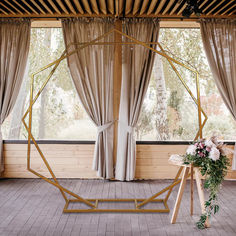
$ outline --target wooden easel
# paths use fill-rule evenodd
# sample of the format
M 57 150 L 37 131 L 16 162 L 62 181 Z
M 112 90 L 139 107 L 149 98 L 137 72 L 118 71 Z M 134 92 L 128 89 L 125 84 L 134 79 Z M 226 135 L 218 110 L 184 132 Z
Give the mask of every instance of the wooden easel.
M 205 213 L 205 203 L 203 187 L 202 186 L 201 175 L 198 167 L 194 167 L 191 165 L 183 165 L 179 168 L 183 167 L 183 174 L 181 180 L 180 186 L 178 192 L 177 198 L 175 204 L 172 216 L 171 221 L 172 224 L 176 223 L 176 218 L 177 220 L 178 213 L 182 199 L 183 194 L 186 183 L 187 178 L 190 176 L 191 176 L 191 198 L 190 215 L 193 215 L 193 194 L 194 180 L 193 176 L 195 173 L 195 178 L 197 186 L 198 194 L 200 202 L 202 213 Z M 205 224 L 206 227 L 210 227 L 209 221 L 208 218 Z M 189 173 L 190 171 L 190 175 Z

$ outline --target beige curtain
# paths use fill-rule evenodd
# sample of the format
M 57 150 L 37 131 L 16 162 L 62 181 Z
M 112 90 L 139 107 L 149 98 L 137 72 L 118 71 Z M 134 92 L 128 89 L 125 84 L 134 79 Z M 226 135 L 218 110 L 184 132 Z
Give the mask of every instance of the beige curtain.
M 80 99 L 87 113 L 97 127 L 98 133 L 95 146 L 93 167 L 97 172 L 98 176 L 109 179 L 114 177 L 113 164 L 113 93 L 113 68 L 114 46 L 104 46 L 92 45 L 94 46 L 89 46 L 75 53 L 68 58 L 68 65 L 77 91 Z M 66 46 L 72 43 L 88 42 L 102 35 L 112 29 L 114 23 L 112 19 L 104 18 L 106 19 L 83 19 L 67 19 L 62 21 L 63 33 Z M 106 41 L 110 42 L 114 41 L 113 33 L 98 42 Z M 68 52 L 75 50 L 78 46 L 73 46 L 68 48 Z
M 206 55 L 214 78 L 219 91 L 222 97 L 224 102 L 236 121 L 236 20 L 216 19 L 204 19 L 200 21 L 201 33 Z M 234 157 L 233 169 L 236 169 L 236 160 Z
M 148 86 L 154 62 L 155 53 L 144 47 L 139 45 L 131 46 L 123 46 L 122 78 L 121 97 L 120 103 L 119 120 L 118 133 L 117 156 L 115 178 L 119 180 L 125 180 L 129 181 L 134 179 L 136 163 L 136 144 L 134 136 L 134 130 L 137 123 L 142 105 Z M 123 23 L 123 32 L 143 42 L 157 42 L 159 30 L 159 23 L 157 20 L 149 19 L 125 19 Z M 125 42 L 129 40 L 124 37 Z
M 23 78 L 26 66 L 29 49 L 30 39 L 30 21 L 23 19 L 19 20 L 15 19 L 0 19 L 0 84 L 0 128 L 1 130 L 1 125 L 10 113 L 11 112 L 16 101 Z M 0 174 L 4 171 L 3 156 L 2 135 L 0 129 Z

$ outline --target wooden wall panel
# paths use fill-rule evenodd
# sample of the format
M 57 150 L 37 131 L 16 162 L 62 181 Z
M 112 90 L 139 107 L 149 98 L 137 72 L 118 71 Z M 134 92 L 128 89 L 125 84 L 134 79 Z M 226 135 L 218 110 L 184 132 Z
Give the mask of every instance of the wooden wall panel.
M 41 148 L 52 168 L 58 178 L 97 178 L 96 172 L 91 169 L 93 158 L 94 145 L 76 144 L 40 144 Z M 141 179 L 172 179 L 175 175 L 178 167 L 169 164 L 168 159 L 171 154 L 183 154 L 186 149 L 187 145 L 137 145 L 137 155 L 136 178 Z M 5 172 L 3 177 L 10 178 L 34 178 L 36 177 L 26 170 L 26 158 L 27 144 L 4 144 Z M 49 177 L 49 175 L 39 155 L 32 144 L 32 158 L 31 165 L 33 169 Z M 229 179 L 236 179 L 236 171 L 229 170 L 227 177 Z

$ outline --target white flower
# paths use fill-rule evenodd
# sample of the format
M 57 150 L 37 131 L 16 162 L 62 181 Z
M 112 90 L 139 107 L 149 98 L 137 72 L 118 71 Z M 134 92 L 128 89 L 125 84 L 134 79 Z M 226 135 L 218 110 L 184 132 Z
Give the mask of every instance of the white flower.
M 212 147 L 210 153 L 209 154 L 209 158 L 215 161 L 219 159 L 220 157 L 220 152 L 216 147 Z
M 205 143 L 206 146 L 212 148 L 212 147 L 216 147 L 216 145 L 210 140 L 206 140 Z
M 190 145 L 187 150 L 186 153 L 191 155 L 195 155 L 196 153 L 196 148 L 198 148 L 194 145 Z

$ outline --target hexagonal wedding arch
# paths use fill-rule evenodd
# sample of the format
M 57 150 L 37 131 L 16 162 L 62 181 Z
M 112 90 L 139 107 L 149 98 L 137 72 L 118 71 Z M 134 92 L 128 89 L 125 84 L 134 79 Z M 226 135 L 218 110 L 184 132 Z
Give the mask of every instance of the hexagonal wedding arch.
M 142 42 L 116 29 L 113 29 L 89 42 L 76 44 L 79 46 L 75 51 L 69 52 L 65 50 L 60 57 L 60 58 L 51 63 L 32 74 L 31 78 L 30 95 L 30 99 L 29 106 L 22 119 L 22 121 L 28 133 L 27 163 L 27 170 L 59 189 L 65 201 L 65 204 L 63 212 L 67 213 L 72 212 L 169 212 L 169 208 L 167 204 L 168 199 L 172 191 L 173 187 L 180 183 L 179 177 L 183 169 L 182 165 L 179 169 L 175 178 L 171 184 L 152 196 L 146 199 L 86 199 L 62 186 L 58 181 L 47 160 L 40 148 L 32 133 L 32 118 L 33 106 L 62 60 L 63 60 L 80 50 L 90 45 L 108 45 L 121 44 L 140 45 L 166 58 L 178 77 L 198 108 L 198 117 L 199 129 L 196 135 L 195 140 L 199 137 L 202 138 L 202 130 L 207 120 L 207 116 L 201 107 L 200 100 L 200 92 L 198 72 L 169 56 L 165 52 L 159 43 L 147 42 Z M 47 168 L 52 178 L 52 180 L 32 169 L 30 164 L 31 152 L 31 141 L 35 146 L 35 147 Z M 197 95 L 197 99 L 193 94 L 174 65 L 174 63 L 184 67 L 195 74 Z M 99 208 L 99 202 L 134 202 L 134 209 L 104 209 Z M 49 68 L 52 67 L 52 69 L 41 87 L 34 96 L 34 77 L 39 73 Z M 115 33 L 119 34 L 124 37 L 130 39 L 130 42 L 98 42 L 102 39 L 109 35 Z M 164 204 L 164 209 L 149 209 L 143 207 L 149 202 L 160 202 Z M 82 203 L 86 205 L 86 208 L 74 209 L 69 208 L 69 204 L 77 202 Z M 151 47 L 150 44 L 157 44 L 161 50 L 161 52 Z M 165 192 L 167 193 L 164 199 L 156 198 Z M 25 120 L 28 115 L 28 126 Z M 67 49 L 73 45 L 75 44 L 69 44 Z M 67 194 L 73 197 L 74 198 L 68 198 Z M 204 117 L 204 122 L 201 118 L 202 114 Z

